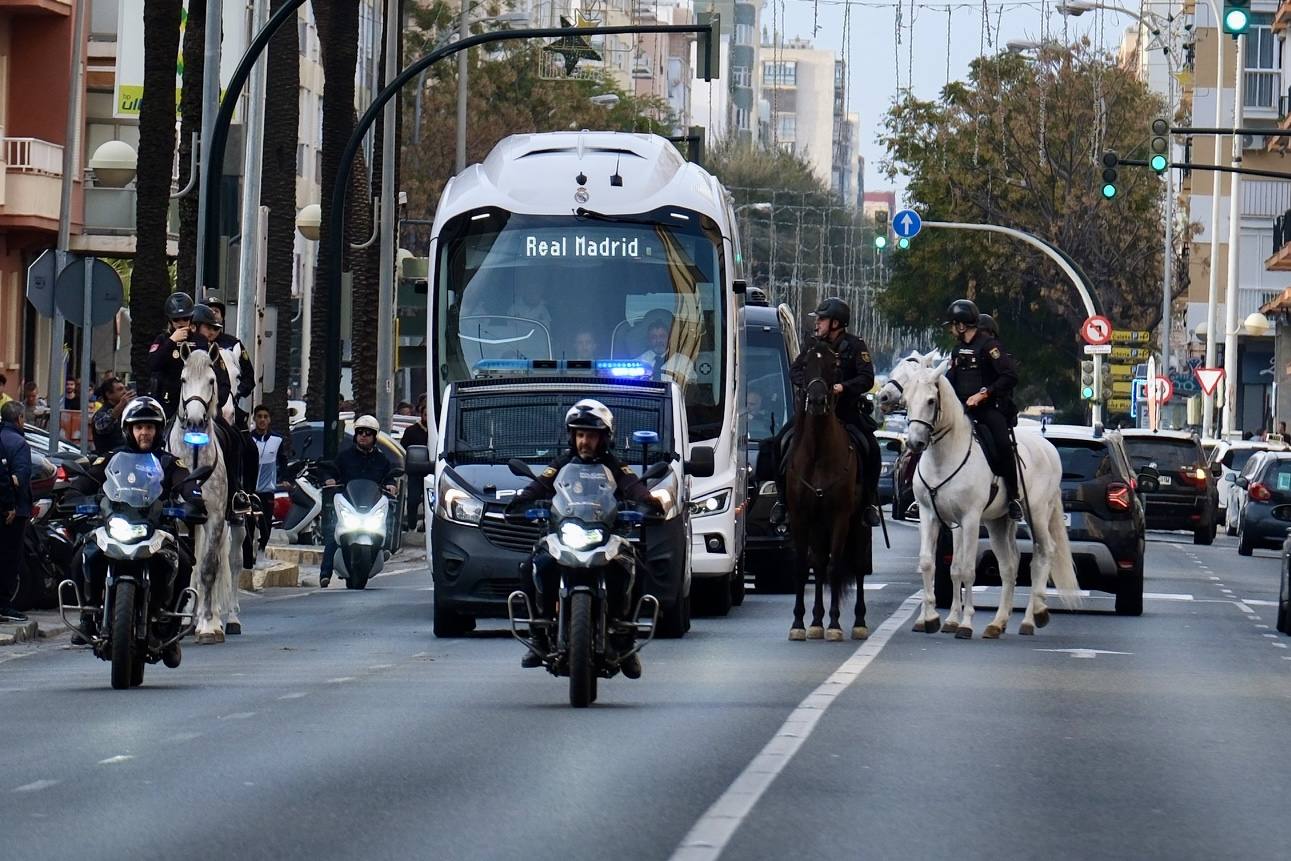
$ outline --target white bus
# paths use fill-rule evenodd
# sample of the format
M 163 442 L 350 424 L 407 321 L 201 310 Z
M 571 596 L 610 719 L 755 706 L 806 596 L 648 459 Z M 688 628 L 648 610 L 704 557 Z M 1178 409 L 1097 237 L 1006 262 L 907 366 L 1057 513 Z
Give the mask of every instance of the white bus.
M 669 141 L 654 135 L 586 131 L 515 135 L 500 142 L 482 163 L 470 166 L 446 185 L 434 221 L 429 252 L 427 359 L 433 416 L 439 416 L 446 386 L 531 361 L 590 360 L 595 367 L 622 375 L 675 380 L 684 390 L 690 446 L 712 446 L 716 465 L 712 478 L 691 477 L 693 595 L 698 612 L 724 614 L 743 596 L 742 563 L 747 473 L 741 363 L 744 333 L 738 322 L 744 301 L 734 215 L 729 195 L 711 174 L 684 159 Z

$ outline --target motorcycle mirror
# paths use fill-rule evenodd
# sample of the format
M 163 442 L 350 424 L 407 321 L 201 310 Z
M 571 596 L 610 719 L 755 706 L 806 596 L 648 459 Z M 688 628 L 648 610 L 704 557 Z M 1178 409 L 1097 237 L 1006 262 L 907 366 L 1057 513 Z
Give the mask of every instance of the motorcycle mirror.
M 201 482 L 208 478 L 213 472 L 213 465 L 206 465 L 199 467 L 190 473 L 189 477 L 191 481 Z
M 646 481 L 650 481 L 661 477 L 667 474 L 669 470 L 669 463 L 660 461 L 653 464 L 644 472 L 642 478 Z
M 511 474 L 521 477 L 532 479 L 536 478 L 530 466 L 522 460 L 518 458 L 513 458 L 507 461 Z

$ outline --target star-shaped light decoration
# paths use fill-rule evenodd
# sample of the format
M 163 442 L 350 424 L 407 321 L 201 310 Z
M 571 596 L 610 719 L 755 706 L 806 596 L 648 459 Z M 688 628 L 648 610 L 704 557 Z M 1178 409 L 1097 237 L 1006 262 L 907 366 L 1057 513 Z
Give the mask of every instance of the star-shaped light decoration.
M 559 38 L 554 42 L 544 47 L 542 50 L 562 56 L 566 75 L 572 76 L 579 61 L 584 58 L 599 62 L 603 57 L 590 44 L 586 37 L 570 34 Z M 562 27 L 572 29 L 590 28 L 599 24 L 598 20 L 585 18 L 581 12 L 576 12 L 576 25 L 563 16 L 559 18 Z

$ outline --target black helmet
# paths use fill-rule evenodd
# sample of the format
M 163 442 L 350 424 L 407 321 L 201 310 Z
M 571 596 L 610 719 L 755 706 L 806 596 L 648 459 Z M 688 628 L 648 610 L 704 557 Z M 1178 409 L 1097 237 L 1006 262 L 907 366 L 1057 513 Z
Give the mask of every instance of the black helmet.
M 980 314 L 978 318 L 977 327 L 993 336 L 998 337 L 999 331 L 995 321 L 993 317 L 987 314 Z
M 962 323 L 971 327 L 977 327 L 979 320 L 980 314 L 975 303 L 967 299 L 958 299 L 951 303 L 948 309 L 946 323 Z
M 812 314 L 819 319 L 828 319 L 836 321 L 845 328 L 850 324 L 850 309 L 847 303 L 837 297 L 832 297 L 823 301 Z
M 132 425 L 143 423 L 153 423 L 157 425 L 157 432 L 160 436 L 165 424 L 165 413 L 160 403 L 151 397 L 143 396 L 134 399 L 127 405 L 122 414 L 121 425 L 126 442 L 126 446 L 131 449 L 135 448 L 135 442 L 130 429 Z
M 184 292 L 174 292 L 165 301 L 164 310 L 166 317 L 171 320 L 192 317 L 194 310 L 194 302 L 190 295 Z
M 204 324 L 221 329 L 223 328 L 222 324 L 210 306 L 202 304 L 196 306 L 192 312 L 192 322 L 194 326 Z

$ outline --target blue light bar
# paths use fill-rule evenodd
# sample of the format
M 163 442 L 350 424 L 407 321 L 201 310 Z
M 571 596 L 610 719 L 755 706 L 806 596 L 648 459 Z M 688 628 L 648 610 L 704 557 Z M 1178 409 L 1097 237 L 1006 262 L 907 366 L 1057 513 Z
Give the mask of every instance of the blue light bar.
M 608 374 L 610 376 L 624 378 L 642 378 L 650 376 L 650 369 L 643 363 L 631 360 L 599 360 L 594 363 L 596 371 Z
M 75 508 L 75 514 L 80 515 L 92 515 L 99 512 L 99 506 L 96 504 L 90 503 L 88 504 L 78 504 Z
M 650 367 L 641 361 L 604 359 L 591 360 L 541 359 L 481 359 L 474 364 L 475 373 L 482 376 L 520 376 L 535 375 L 606 376 L 621 379 L 647 379 L 651 373 Z
M 197 447 L 201 447 L 209 444 L 210 440 L 208 433 L 197 431 L 189 431 L 184 433 L 183 438 L 183 442 L 187 445 Z

